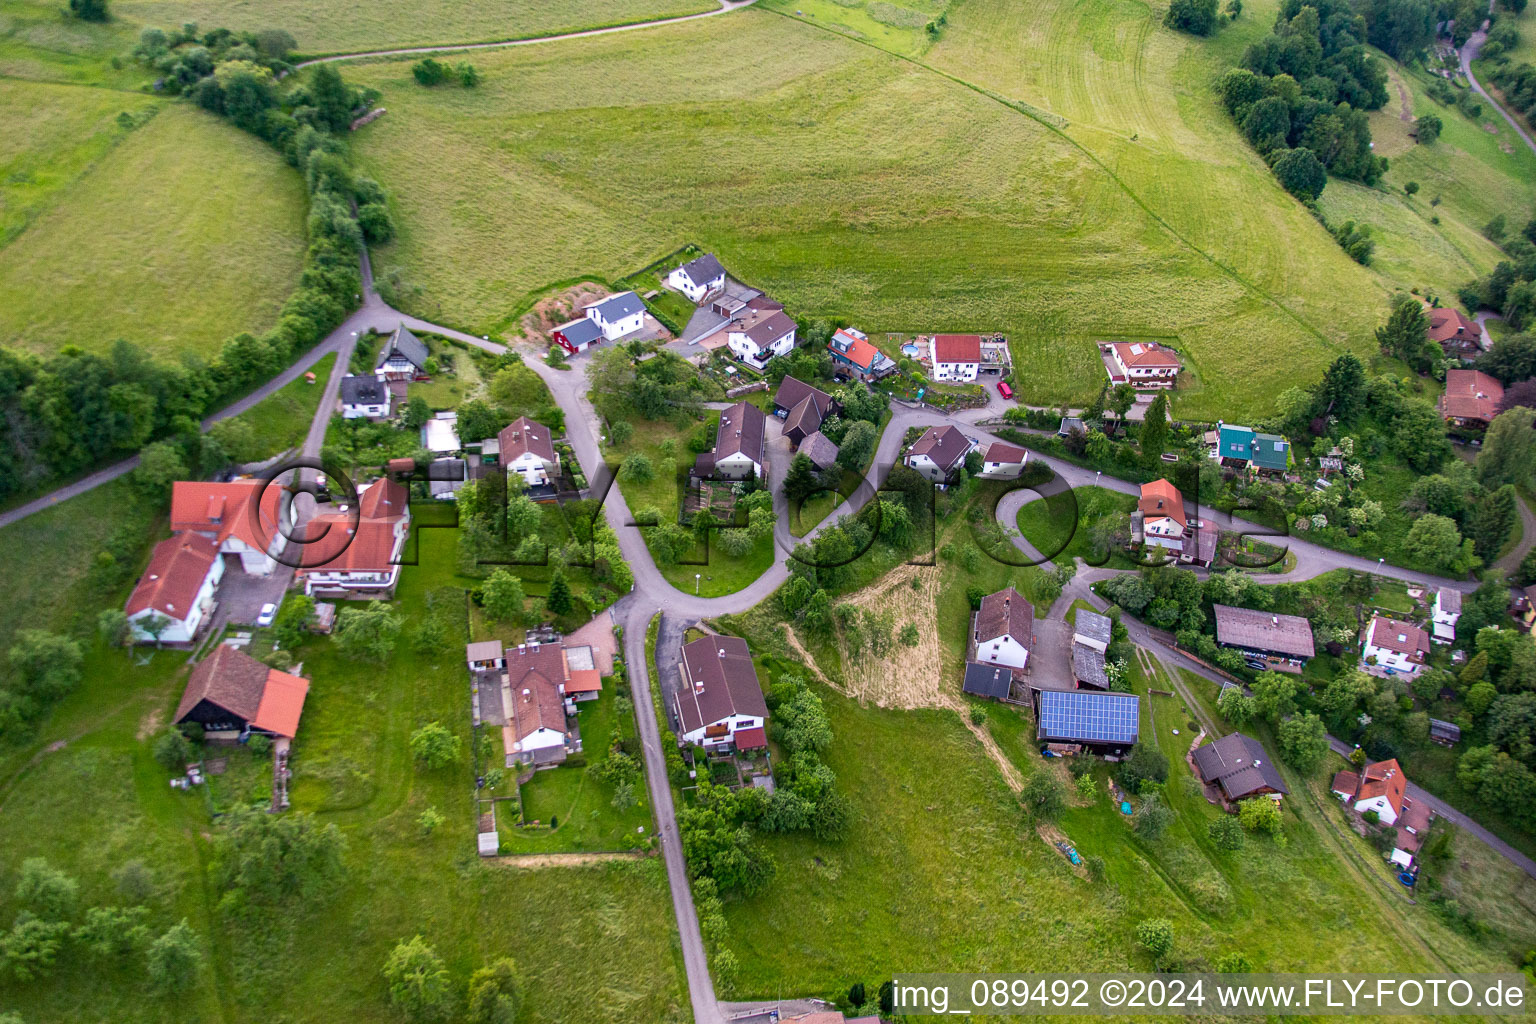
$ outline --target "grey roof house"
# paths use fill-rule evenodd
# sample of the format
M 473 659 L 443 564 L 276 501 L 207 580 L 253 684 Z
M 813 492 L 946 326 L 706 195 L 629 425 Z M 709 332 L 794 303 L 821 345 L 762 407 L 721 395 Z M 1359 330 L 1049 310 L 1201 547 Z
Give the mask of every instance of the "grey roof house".
M 1192 756 L 1203 781 L 1210 785 L 1219 786 L 1228 801 L 1236 801 L 1259 795 L 1287 795 L 1288 791 L 1275 765 L 1258 741 L 1244 734 L 1233 733 L 1195 749 Z
M 424 373 L 429 356 L 427 345 L 401 324 L 381 348 L 375 369 L 375 375 L 384 380 L 409 380 Z

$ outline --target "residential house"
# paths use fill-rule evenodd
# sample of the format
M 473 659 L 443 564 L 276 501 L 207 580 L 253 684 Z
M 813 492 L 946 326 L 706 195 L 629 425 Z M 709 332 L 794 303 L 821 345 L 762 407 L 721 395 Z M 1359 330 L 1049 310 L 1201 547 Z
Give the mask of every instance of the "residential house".
M 727 346 L 731 352 L 744 362 L 760 370 L 765 368 L 768 361 L 776 356 L 787 355 L 795 346 L 796 323 L 781 309 L 750 309 L 747 314 L 729 324 L 725 329 Z
M 1126 342 L 1118 343 L 1100 342 L 1098 347 L 1112 385 L 1128 382 L 1140 389 L 1173 387 L 1182 368 L 1181 360 L 1171 348 L 1152 342 Z
M 198 533 L 184 530 L 154 546 L 147 568 L 129 598 L 125 608 L 135 642 L 190 643 L 215 607 L 214 594 L 226 566 L 214 541 Z M 162 627 L 156 631 L 146 628 L 153 623 Z
M 563 348 L 567 353 L 575 354 L 583 351 L 592 344 L 604 339 L 604 330 L 591 316 L 584 316 L 552 328 L 550 332 L 550 339 Z
M 970 334 L 939 334 L 934 336 L 931 351 L 935 381 L 952 381 L 967 382 L 974 381 L 979 374 L 981 362 L 981 336 Z
M 420 429 L 421 446 L 435 455 L 445 455 L 457 453 L 463 448 L 457 433 L 458 413 L 454 410 L 439 412 L 425 422 Z
M 1265 473 L 1282 473 L 1289 467 L 1290 445 L 1286 439 L 1278 435 L 1260 433 L 1244 426 L 1226 424 L 1219 422 L 1217 446 L 1214 455 L 1223 465 Z
M 1336 774 L 1331 784 L 1331 792 L 1361 815 L 1373 811 L 1381 825 L 1397 827 L 1398 835 L 1390 860 L 1405 868 L 1410 867 L 1432 817 L 1431 809 L 1422 801 L 1415 800 L 1407 794 L 1408 781 L 1399 763 L 1394 759 L 1367 764 L 1361 771 L 1344 770 Z
M 670 287 L 681 292 L 696 304 L 700 304 L 716 291 L 724 287 L 727 272 L 713 253 L 706 253 L 676 268 L 669 273 L 665 283 Z
M 1257 796 L 1268 796 L 1277 800 L 1289 793 L 1272 759 L 1258 741 L 1244 734 L 1233 733 L 1197 748 L 1193 753 L 1194 764 L 1201 778 L 1207 785 L 1219 787 L 1229 807 L 1238 801 Z
M 764 478 L 766 469 L 765 440 L 766 436 L 766 416 L 760 409 L 744 400 L 722 411 L 716 434 L 713 465 L 714 475 L 728 479 Z
M 1183 553 L 1188 527 L 1182 496 L 1176 487 L 1165 478 L 1142 484 L 1136 513 L 1133 517 L 1133 537 L 1138 532 L 1146 545 L 1163 548 L 1176 555 Z
M 1074 645 L 1083 645 L 1103 653 L 1107 652 L 1107 648 L 1112 641 L 1112 620 L 1106 615 L 1084 608 L 1078 608 L 1075 614 L 1073 641 Z
M 1362 636 L 1361 667 L 1371 673 L 1389 675 L 1400 674 L 1415 675 L 1423 668 L 1430 650 L 1430 639 L 1425 630 L 1414 624 L 1380 615 L 1373 615 Z
M 1189 532 L 1186 537 L 1180 561 L 1191 563 L 1207 568 L 1211 567 L 1216 557 L 1220 531 L 1218 527 L 1208 521 L 1195 520 L 1191 522 Z
M 1428 339 L 1440 345 L 1448 357 L 1467 359 L 1475 358 L 1483 349 L 1483 329 L 1479 324 L 1463 315 L 1459 310 L 1436 307 L 1427 310 L 1429 322 Z
M 426 366 L 429 356 L 427 346 L 401 323 L 380 350 L 375 367 L 376 379 L 387 381 L 408 381 L 426 378 Z
M 581 751 L 579 736 L 569 726 L 565 697 L 562 688 L 565 681 L 565 657 L 559 644 L 525 643 L 505 650 L 506 680 L 502 695 L 508 723 L 504 741 L 507 763 L 547 767 L 562 763 L 568 755 Z
M 390 417 L 392 409 L 392 396 L 388 383 L 377 376 L 348 375 L 340 381 L 339 396 L 342 418 L 347 419 L 363 418 L 376 420 Z
M 683 743 L 700 744 L 709 749 L 751 750 L 766 747 L 765 725 L 768 711 L 748 646 L 742 638 L 731 636 L 709 635 L 684 645 L 681 652 L 681 681 L 674 698 L 673 710 L 678 722 L 678 739 Z
M 1072 673 L 1074 682 L 1079 689 L 1085 688 L 1097 690 L 1109 690 L 1110 682 L 1108 677 L 1105 653 L 1095 647 L 1074 643 L 1072 647 Z
M 998 664 L 1021 670 L 1026 667 L 1033 643 L 1033 606 L 1010 585 L 983 598 L 972 620 L 974 660 L 986 664 Z
M 1442 587 L 1437 592 L 1432 608 L 1431 630 L 1433 643 L 1447 644 L 1454 641 L 1456 626 L 1461 614 L 1462 593 L 1454 588 Z
M 284 551 L 287 539 L 279 521 L 282 510 L 282 485 L 259 479 L 241 479 L 222 483 L 210 482 L 178 481 L 173 484 L 169 527 L 175 532 L 190 531 L 213 540 L 227 564 L 237 562 L 243 572 L 253 575 L 269 576 L 277 566 L 276 557 Z
M 842 328 L 835 332 L 828 345 L 835 372 L 857 380 L 874 381 L 897 371 L 897 364 L 867 340 L 867 335 L 851 328 Z
M 816 468 L 824 472 L 830 472 L 836 467 L 840 448 L 818 430 L 805 439 L 799 446 L 799 453 L 807 456 Z
M 1439 410 L 1443 419 L 1454 426 L 1471 429 L 1485 429 L 1497 414 L 1499 405 L 1503 397 L 1503 387 L 1496 379 L 1481 371 L 1469 369 L 1451 369 L 1446 372 L 1445 389 L 1439 401 Z
M 1022 476 L 1028 457 L 1027 451 L 1019 446 L 1002 442 L 992 442 L 983 449 L 983 466 L 977 477 L 988 479 L 1016 479 Z
M 1013 669 L 1007 665 L 967 661 L 963 682 L 963 692 L 977 696 L 998 700 L 1010 700 L 1013 678 Z
M 818 431 L 824 419 L 833 411 L 834 401 L 828 393 L 793 377 L 785 376 L 774 396 L 775 414 L 784 419 L 783 434 L 797 449 L 808 436 Z
M 296 579 L 303 584 L 306 595 L 321 595 L 355 599 L 392 596 L 401 571 L 401 554 L 410 526 L 409 496 L 406 487 L 394 479 L 382 478 L 366 486 L 361 492 L 356 513 L 348 511 L 325 512 L 313 517 L 305 527 L 307 542 L 303 550 L 303 564 L 296 572 Z
M 641 329 L 644 322 L 645 308 L 639 297 L 632 291 L 626 291 L 608 297 L 584 307 L 589 318 L 600 328 L 605 339 L 612 341 Z
M 271 668 L 233 647 L 219 643 L 208 656 L 194 667 L 174 717 L 176 724 L 196 723 L 201 726 L 209 740 L 242 740 L 253 732 L 289 740 L 296 735 L 310 682 L 301 677 Z
M 555 451 L 551 429 L 522 415 L 498 433 L 499 464 L 509 474 L 516 473 L 528 488 L 542 487 L 549 484 L 552 477 L 558 478 L 560 471 L 559 454 Z
M 475 641 L 466 645 L 466 656 L 468 669 L 473 674 L 501 672 L 505 667 L 504 647 L 498 640 Z
M 904 459 L 905 464 L 942 488 L 951 480 L 958 469 L 963 465 L 965 457 L 974 447 L 971 441 L 963 432 L 953 425 L 945 425 L 941 427 L 929 427 L 912 445 Z
M 1316 652 L 1311 627 L 1305 618 L 1217 604 L 1213 608 L 1216 624 L 1216 639 L 1220 646 L 1236 649 L 1252 660 L 1264 662 L 1266 668 L 1297 672 Z
M 1031 692 L 1037 721 L 1037 739 L 1059 753 L 1087 752 L 1122 757 L 1135 745 L 1139 732 L 1139 699 L 1136 695 L 1088 690 L 1036 689 Z

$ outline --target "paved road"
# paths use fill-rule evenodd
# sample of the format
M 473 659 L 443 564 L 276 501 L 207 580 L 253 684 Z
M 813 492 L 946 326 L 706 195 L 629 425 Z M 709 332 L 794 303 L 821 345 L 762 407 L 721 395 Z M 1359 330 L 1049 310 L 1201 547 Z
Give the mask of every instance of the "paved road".
M 1531 150 L 1536 154 L 1536 142 L 1516 120 L 1511 114 L 1488 93 L 1477 79 L 1471 68 L 1472 61 L 1476 60 L 1482 47 L 1487 39 L 1486 23 L 1473 33 L 1459 51 L 1461 68 L 1473 90 L 1482 96 L 1504 119 Z M 1490 14 L 1492 13 L 1494 0 L 1490 0 Z
M 301 62 L 294 66 L 300 68 L 315 64 L 359 59 L 431 53 L 457 52 L 531 45 L 623 32 L 712 17 L 752 5 L 756 0 L 718 0 L 720 5 L 716 10 L 699 13 L 545 36 L 517 38 L 497 41 L 463 44 L 433 45 L 365 51 L 331 55 Z

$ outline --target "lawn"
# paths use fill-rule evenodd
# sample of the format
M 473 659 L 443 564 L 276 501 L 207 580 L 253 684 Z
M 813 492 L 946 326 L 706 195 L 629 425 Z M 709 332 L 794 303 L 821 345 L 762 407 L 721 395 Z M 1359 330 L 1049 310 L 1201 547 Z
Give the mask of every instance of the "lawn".
M 119 653 L 93 649 L 82 689 L 66 699 L 29 748 L 5 752 L 0 801 L 0 916 L 15 917 L 11 893 L 20 860 L 40 853 L 80 877 L 87 902 L 115 901 L 108 871 L 129 859 L 144 860 L 158 883 L 149 904 L 156 929 L 187 916 L 210 957 L 190 994 L 171 1001 L 148 995 L 136 967 L 107 970 L 73 956 L 49 980 L 6 988 L 5 1003 L 31 1021 L 66 1019 L 117 1024 L 190 1020 L 261 1021 L 392 1020 L 378 968 L 397 939 L 420 933 L 444 955 L 459 994 L 472 969 L 501 955 L 516 958 L 525 980 L 527 1021 L 687 1020 L 687 1002 L 663 867 L 659 861 L 528 871 L 484 863 L 473 855 L 473 766 L 466 757 L 454 768 L 428 773 L 414 769 L 406 742 L 413 728 L 437 719 L 468 740 L 468 681 L 462 666 L 462 627 L 441 654 L 423 654 L 407 639 L 382 666 L 349 661 L 326 639 L 314 638 L 295 651 L 312 683 L 294 753 L 294 802 L 343 827 L 348 880 L 328 898 L 290 910 L 260 929 L 219 922 L 203 874 L 211 828 L 202 794 L 170 791 L 144 740 L 182 692 L 181 655 L 162 652 L 140 669 Z M 424 531 L 422 568 L 406 569 L 395 606 L 413 623 L 426 613 L 428 592 L 472 583 L 451 573 L 452 531 Z M 428 807 L 439 808 L 448 822 L 424 837 L 416 819 Z M 254 780 L 238 762 L 215 788 Z M 28 764 L 32 752 L 61 738 L 71 743 Z M 574 1003 L 568 996 L 573 983 L 585 994 Z
M 151 80 L 152 73 L 130 61 L 122 61 L 120 67 L 111 66 L 110 57 L 128 54 L 137 42 L 139 27 L 116 17 L 103 25 L 67 17 L 59 4 L 43 0 L 0 0 L 0 75 L 7 79 L 7 91 L 17 88 L 17 80 L 44 81 L 106 87 L 116 90 L 136 90 Z M 142 104 L 148 97 L 131 97 L 124 92 L 117 96 L 117 102 L 130 110 Z M 76 102 L 87 107 L 94 102 L 82 95 Z M 71 116 L 62 111 L 58 116 L 67 119 Z
M 327 354 L 312 368 L 316 380 L 312 382 L 301 376 L 235 419 L 249 425 L 252 431 L 252 443 L 249 451 L 238 453 L 242 461 L 259 461 L 303 444 L 325 390 L 326 383 L 334 368 L 336 354 Z
M 1083 558 L 1088 564 L 1127 568 L 1133 565 L 1124 551 L 1095 551 L 1088 529 L 1104 515 L 1119 513 L 1127 514 L 1136 508 L 1136 496 L 1093 486 L 1073 488 L 1068 494 L 1030 501 L 1019 509 L 1016 525 L 1019 531 L 1044 557 L 1058 564 L 1071 564 L 1075 558 Z
M 1067 134 L 946 76 L 764 9 L 644 33 L 644 46 L 615 35 L 482 56 L 483 85 L 471 92 L 423 92 L 402 62 L 359 66 L 354 76 L 382 91 L 391 113 L 358 134 L 359 157 L 369 172 L 392 186 L 400 230 L 397 241 L 376 251 L 378 270 L 420 288 L 421 308 L 447 307 L 484 334 L 531 293 L 580 274 L 620 275 L 690 241 L 717 253 L 734 272 L 786 302 L 797 315 L 842 317 L 872 332 L 922 330 L 949 323 L 988 325 L 1014 338 L 1025 401 L 1085 403 L 1103 375 L 1091 342 L 1100 335 L 1177 335 L 1201 383 L 1179 399 L 1181 416 L 1260 414 L 1286 383 L 1321 370 L 1344 346 L 1367 352 L 1385 295 L 1371 273 L 1349 261 L 1306 211 L 1284 195 L 1204 90 L 1208 61 L 1186 70 L 1180 58 L 1192 44 L 1156 29 L 1145 7 L 1116 9 L 1132 33 L 1152 34 L 1153 64 L 1129 45 L 1113 65 L 1124 88 L 1104 88 L 1122 122 L 1147 115 L 1140 141 L 1088 124 Z M 1071 24 L 1030 26 L 1027 39 L 1054 39 L 1049 61 L 1018 42 L 1029 7 L 974 0 L 952 12 L 946 36 L 930 57 L 1011 96 L 1030 90 L 1007 76 L 1047 66 L 1078 83 L 1079 37 Z M 1183 103 L 1176 92 L 1199 78 L 1200 102 Z M 742 52 L 774 52 L 782 59 L 742 65 Z M 446 179 L 432 168 L 450 158 L 460 172 Z
M 280 28 L 292 33 L 301 51 L 309 54 L 350 52 L 371 48 L 454 43 L 525 38 L 712 10 L 717 6 L 707 0 L 491 0 L 469 4 L 445 0 L 409 0 L 405 3 L 368 8 L 345 8 L 296 0 L 273 0 L 255 7 L 238 0 L 119 0 L 113 10 L 138 22 L 170 29 L 191 19 L 206 28 L 227 27 L 236 31 Z
M 175 103 L 109 146 L 101 142 L 60 140 L 21 153 L 21 176 L 29 159 L 51 163 L 57 153 L 66 178 L 74 165 L 74 180 L 38 192 L 23 213 L 27 227 L 0 250 L 0 343 L 48 353 L 68 344 L 103 352 L 122 337 L 161 357 L 209 350 L 230 334 L 268 328 L 298 280 L 305 243 L 304 182 L 269 145 L 189 105 Z M 105 113 L 99 93 L 70 87 L 20 86 L 37 103 L 90 131 Z M 25 134 L 31 115 L 10 126 L 7 104 L 0 109 L 0 123 Z M 120 109 L 144 109 L 142 97 L 122 96 Z M 102 153 L 87 168 L 82 162 L 98 150 Z M 78 109 L 97 110 L 95 121 Z

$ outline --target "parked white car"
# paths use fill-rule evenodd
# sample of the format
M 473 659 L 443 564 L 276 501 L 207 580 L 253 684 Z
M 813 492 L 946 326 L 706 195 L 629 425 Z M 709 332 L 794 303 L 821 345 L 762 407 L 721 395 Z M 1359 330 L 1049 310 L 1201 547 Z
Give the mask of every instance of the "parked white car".
M 263 604 L 255 624 L 259 627 L 266 627 L 272 625 L 275 615 L 277 609 L 275 604 L 271 603 Z

